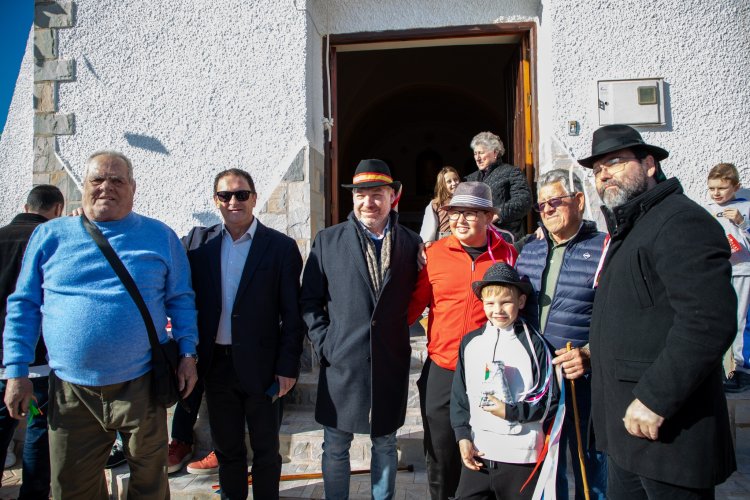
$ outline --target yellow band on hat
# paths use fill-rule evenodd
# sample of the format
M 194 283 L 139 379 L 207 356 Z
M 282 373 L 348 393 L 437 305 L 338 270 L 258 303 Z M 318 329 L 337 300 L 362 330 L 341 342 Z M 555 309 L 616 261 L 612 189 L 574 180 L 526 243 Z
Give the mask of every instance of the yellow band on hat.
M 393 183 L 393 177 L 381 173 L 371 172 L 364 172 L 358 174 L 353 177 L 353 184 L 358 184 L 368 182 L 376 181 L 380 181 L 388 183 Z

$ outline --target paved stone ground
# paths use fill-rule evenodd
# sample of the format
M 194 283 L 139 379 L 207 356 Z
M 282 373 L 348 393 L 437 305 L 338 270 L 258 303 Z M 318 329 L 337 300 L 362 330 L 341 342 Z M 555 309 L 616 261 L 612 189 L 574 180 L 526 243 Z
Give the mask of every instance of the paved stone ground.
M 738 448 L 738 471 L 731 476 L 728 481 L 718 487 L 716 493 L 716 499 L 733 500 L 746 500 L 750 498 L 750 440 L 746 439 L 742 450 Z M 190 475 L 183 472 L 169 477 L 173 499 L 188 498 L 219 498 L 211 493 L 211 486 L 219 481 L 217 475 L 197 476 Z M 398 472 L 396 500 L 420 500 L 428 498 L 426 474 L 423 470 L 413 472 Z M 323 499 L 323 480 L 281 482 L 281 499 Z M 0 490 L 0 500 L 17 498 L 20 482 L 20 463 L 3 474 L 3 486 Z M 364 500 L 370 498 L 370 479 L 368 475 L 352 476 L 350 491 L 350 500 Z M 289 464 L 285 464 L 283 473 L 318 472 L 317 467 L 311 466 L 294 467 Z M 187 489 L 193 491 L 188 495 L 183 494 Z M 204 493 L 195 493 L 201 489 Z M 249 498 L 253 498 L 252 493 Z

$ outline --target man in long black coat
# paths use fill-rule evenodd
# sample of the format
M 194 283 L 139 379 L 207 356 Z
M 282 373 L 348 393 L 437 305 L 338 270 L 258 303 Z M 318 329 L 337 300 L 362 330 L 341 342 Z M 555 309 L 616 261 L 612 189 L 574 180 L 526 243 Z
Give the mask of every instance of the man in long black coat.
M 722 357 L 732 342 L 736 326 L 737 300 L 731 285 L 730 247 L 719 224 L 703 209 L 684 195 L 678 179 L 665 179 L 659 163 L 669 152 L 645 143 L 638 132 L 624 124 L 601 127 L 594 134 L 591 157 L 579 161 L 582 165 L 593 169 L 611 239 L 595 297 L 590 334 L 592 373 L 593 417 L 598 446 L 608 453 L 608 498 L 615 500 L 639 498 L 714 498 L 714 486 L 724 481 L 736 468 L 725 396 L 722 387 Z
M 376 499 L 388 499 L 394 496 L 397 464 L 396 431 L 405 421 L 411 351 L 407 319 L 407 308 L 417 275 L 417 257 L 420 237 L 397 223 L 397 214 L 391 207 L 400 184 L 392 179 L 388 166 L 380 160 L 363 160 L 357 168 L 352 184 L 343 186 L 353 190 L 354 208 L 347 221 L 322 230 L 316 237 L 304 271 L 301 298 L 303 317 L 309 328 L 308 334 L 321 363 L 315 417 L 324 427 L 324 446 L 322 465 L 326 498 L 337 499 L 348 498 L 350 469 L 349 450 L 354 433 L 370 434 L 373 445 L 371 464 L 372 496 Z

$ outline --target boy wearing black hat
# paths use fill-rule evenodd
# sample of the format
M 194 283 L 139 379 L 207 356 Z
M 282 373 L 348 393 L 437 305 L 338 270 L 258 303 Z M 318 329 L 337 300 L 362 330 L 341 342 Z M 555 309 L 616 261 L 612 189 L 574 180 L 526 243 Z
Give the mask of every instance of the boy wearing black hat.
M 546 426 L 555 414 L 559 397 L 559 388 L 551 367 L 551 351 L 541 335 L 526 324 L 519 314 L 532 290 L 530 283 L 521 279 L 516 271 L 506 263 L 496 263 L 488 269 L 482 280 L 472 283 L 472 290 L 482 302 L 488 321 L 485 326 L 466 335 L 461 342 L 451 395 L 451 421 L 464 465 L 456 494 L 456 498 L 531 498 L 540 476 L 534 465 L 544 456 Z M 550 482 L 554 485 L 554 472 Z M 540 489 L 548 481 L 543 480 Z

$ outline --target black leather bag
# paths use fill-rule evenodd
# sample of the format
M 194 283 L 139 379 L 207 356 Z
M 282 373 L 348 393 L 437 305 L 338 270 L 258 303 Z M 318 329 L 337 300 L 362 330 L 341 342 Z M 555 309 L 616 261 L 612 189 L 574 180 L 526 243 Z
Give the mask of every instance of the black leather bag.
M 164 344 L 159 343 L 151 315 L 132 277 L 107 240 L 98 228 L 84 215 L 82 219 L 85 228 L 102 252 L 120 279 L 141 313 L 144 322 L 148 333 L 152 355 L 152 395 L 156 403 L 166 408 L 170 407 L 179 401 L 188 412 L 190 411 L 187 404 L 180 398 L 176 373 L 179 362 L 179 345 L 171 336 Z

